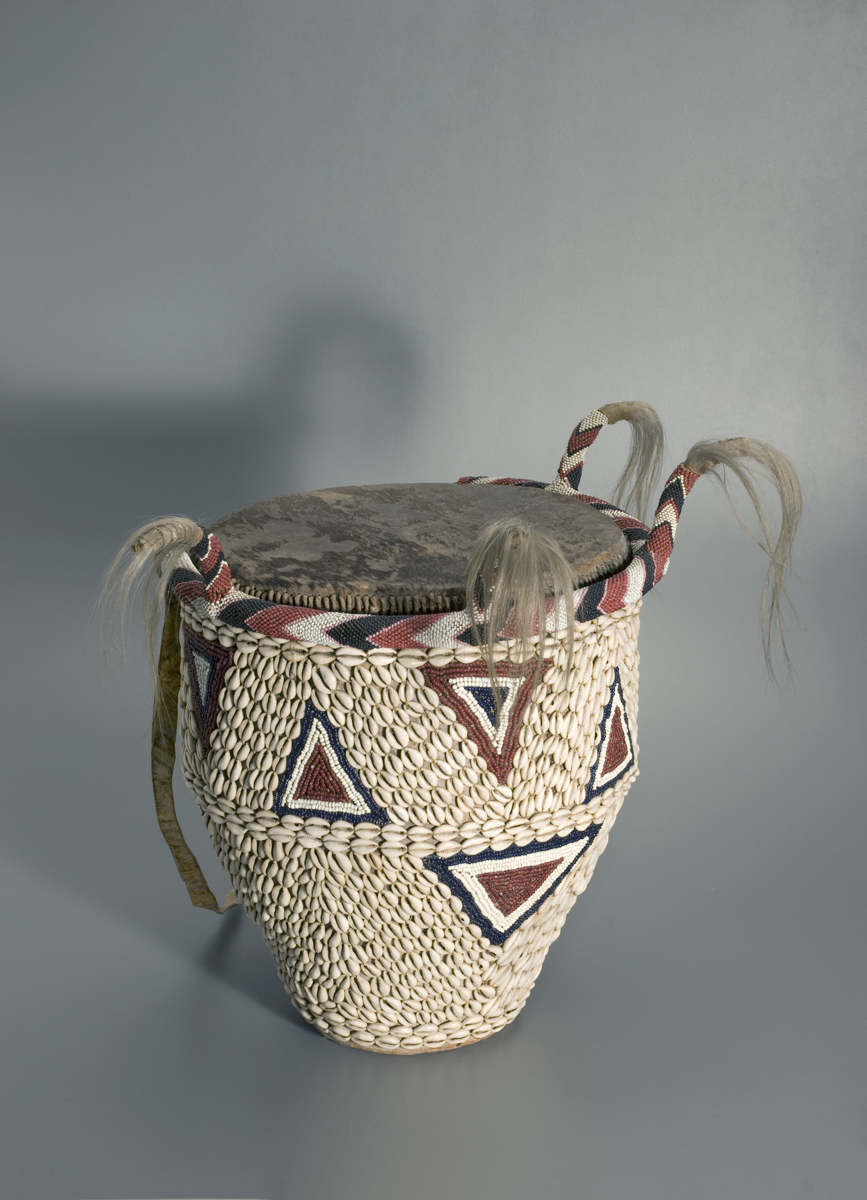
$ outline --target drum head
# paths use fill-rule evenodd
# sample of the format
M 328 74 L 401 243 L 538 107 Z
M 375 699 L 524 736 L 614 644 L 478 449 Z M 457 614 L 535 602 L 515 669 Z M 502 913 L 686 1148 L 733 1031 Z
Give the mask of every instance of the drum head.
M 228 515 L 213 525 L 239 588 L 257 596 L 282 603 L 349 612 L 408 613 L 458 611 L 464 607 L 467 568 L 477 535 L 492 521 L 509 515 L 520 517 L 557 541 L 572 569 L 576 587 L 600 579 L 624 567 L 631 555 L 626 537 L 610 518 L 574 498 L 532 487 L 431 483 L 334 488 L 273 498 Z

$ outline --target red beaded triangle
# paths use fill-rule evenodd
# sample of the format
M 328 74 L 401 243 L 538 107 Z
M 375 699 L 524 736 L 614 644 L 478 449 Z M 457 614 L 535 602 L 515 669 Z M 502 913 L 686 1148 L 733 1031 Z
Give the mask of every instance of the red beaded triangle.
M 323 802 L 347 804 L 351 803 L 345 789 L 331 767 L 322 744 L 317 744 L 312 752 L 299 781 L 295 795 L 295 803 L 308 802 L 312 805 Z
M 530 865 L 520 866 L 515 869 L 484 873 L 477 876 L 478 880 L 491 900 L 504 915 L 508 916 L 535 893 L 560 864 L 563 860 L 559 858 L 551 861 Z
M 603 767 L 603 775 L 607 776 L 628 757 L 629 750 L 623 725 L 621 710 L 617 705 L 610 720 L 608 743 L 606 755 Z

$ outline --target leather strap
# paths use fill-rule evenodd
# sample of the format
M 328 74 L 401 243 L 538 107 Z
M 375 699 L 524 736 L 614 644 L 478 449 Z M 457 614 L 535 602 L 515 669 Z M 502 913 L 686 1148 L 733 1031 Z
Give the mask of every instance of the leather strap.
M 238 903 L 234 891 L 230 891 L 221 906 L 208 886 L 199 863 L 187 845 L 177 819 L 173 794 L 172 779 L 175 761 L 178 703 L 180 684 L 180 610 L 177 600 L 168 594 L 160 651 L 152 730 L 152 778 L 157 817 L 161 831 L 174 859 L 178 872 L 186 887 L 193 905 L 221 914 Z

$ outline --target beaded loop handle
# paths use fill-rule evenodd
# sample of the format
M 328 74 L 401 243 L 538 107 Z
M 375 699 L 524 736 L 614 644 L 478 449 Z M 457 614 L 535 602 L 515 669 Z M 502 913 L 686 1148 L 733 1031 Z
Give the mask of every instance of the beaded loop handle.
M 580 484 L 586 452 L 595 441 L 601 429 L 610 423 L 610 418 L 601 410 L 594 410 L 583 419 L 572 432 L 558 468 L 557 476 L 549 486 L 548 490 L 564 494 L 579 494 Z
M 604 426 L 626 420 L 632 426 L 632 441 L 627 462 L 616 486 L 613 498 L 614 506 L 629 511 L 640 519 L 655 489 L 656 481 L 661 470 L 664 448 L 664 432 L 659 416 L 651 406 L 640 402 L 608 404 L 588 414 L 573 431 L 553 482 L 548 486 L 548 490 L 569 495 L 579 495 L 585 454 Z

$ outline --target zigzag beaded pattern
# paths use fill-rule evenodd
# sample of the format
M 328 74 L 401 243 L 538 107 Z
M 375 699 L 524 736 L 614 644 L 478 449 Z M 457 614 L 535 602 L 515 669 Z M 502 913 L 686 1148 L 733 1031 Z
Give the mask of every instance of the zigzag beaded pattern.
M 607 416 L 598 410 L 594 410 L 580 422 L 573 431 L 558 469 L 557 477 L 551 486 L 551 490 L 562 491 L 567 494 L 577 494 L 583 470 L 584 458 L 587 450 L 595 441 L 601 429 L 609 423 Z
M 200 618 L 280 640 L 291 640 L 310 645 L 345 646 L 367 651 L 379 648 L 428 650 L 474 644 L 471 620 L 466 611 L 408 616 L 372 615 L 359 616 L 281 604 L 251 596 L 236 587 L 218 538 L 207 532 L 172 574 L 168 583 L 178 600 L 193 608 Z M 573 597 L 575 620 L 582 623 L 616 611 L 640 599 L 657 584 L 667 569 L 683 504 L 698 476 L 681 463 L 666 482 L 651 529 L 606 501 L 577 492 L 584 456 L 608 418 L 598 411 L 585 418 L 572 433 L 556 479 L 550 484 L 512 478 L 465 477 L 458 482 L 476 485 L 495 484 L 544 488 L 573 496 L 606 514 L 622 529 L 633 550 L 631 560 L 620 572 L 576 590 Z M 549 608 L 545 624 L 550 633 L 557 628 L 559 615 Z
M 213 845 L 250 917 L 261 926 L 292 1002 L 324 1035 L 340 1043 L 387 1053 L 410 1054 L 454 1047 L 492 1035 L 519 1013 L 573 902 L 589 880 L 635 774 L 639 603 L 579 626 L 569 675 L 564 644 L 558 645 L 536 691 L 520 709 L 508 772 L 493 772 L 489 749 L 477 743 L 457 712 L 425 679 L 426 671 L 454 665 L 456 686 L 484 670 L 474 647 L 419 651 L 306 647 L 200 619 L 197 608 L 183 603 L 185 645 L 217 643 L 234 656 L 216 699 L 216 722 L 207 745 L 201 737 L 188 655 L 183 653 L 180 707 L 184 775 L 199 802 Z M 591 774 L 601 755 L 610 769 L 622 765 L 610 718 L 615 692 L 627 717 L 632 758 L 610 785 L 590 796 Z M 219 579 L 220 563 L 213 558 L 209 570 Z

